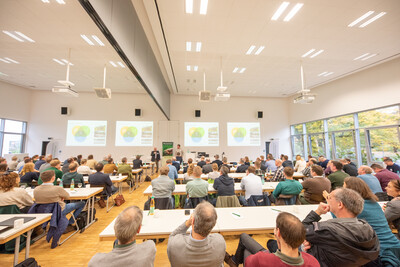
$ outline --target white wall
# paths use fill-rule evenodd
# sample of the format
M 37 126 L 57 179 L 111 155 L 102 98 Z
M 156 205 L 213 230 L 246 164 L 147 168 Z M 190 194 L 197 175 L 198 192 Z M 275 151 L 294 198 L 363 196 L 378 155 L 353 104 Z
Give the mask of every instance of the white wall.
M 24 88 L 14 85 L 2 82 L 0 82 L 0 118 L 14 119 L 28 122 L 30 116 L 29 115 L 30 113 L 32 100 L 31 99 L 32 90 Z
M 398 58 L 365 70 L 332 82 L 313 89 L 311 92 L 317 94 L 316 100 L 310 105 L 293 104 L 293 97 L 288 98 L 289 105 L 289 123 L 293 124 L 311 121 L 344 114 L 400 103 L 400 58 Z

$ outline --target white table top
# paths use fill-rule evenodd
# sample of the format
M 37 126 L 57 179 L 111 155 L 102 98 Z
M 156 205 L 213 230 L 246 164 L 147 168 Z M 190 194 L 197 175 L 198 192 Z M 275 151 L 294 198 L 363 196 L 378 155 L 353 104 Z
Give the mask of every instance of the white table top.
M 96 194 L 102 191 L 103 189 L 104 188 L 96 187 L 90 188 L 90 186 L 86 186 L 86 188 L 75 188 L 74 191 L 69 190 L 71 189 L 65 188 L 63 189 L 68 192 L 71 200 L 83 199 L 87 199 L 91 196 Z M 29 195 L 33 198 L 33 189 L 29 188 L 24 189 L 27 191 Z
M 122 182 L 127 179 L 128 176 L 121 176 L 121 177 L 118 175 L 114 176 L 110 176 L 111 181 L 114 183 Z M 84 178 L 85 183 L 87 183 L 89 178 L 86 176 L 82 177 Z
M 173 195 L 178 194 L 185 194 L 186 192 L 186 184 L 178 184 L 176 185 L 175 186 L 175 190 L 173 191 Z M 279 182 L 265 182 L 263 186 L 263 191 L 273 191 L 276 187 Z M 240 186 L 240 183 L 235 183 L 235 191 L 236 193 L 240 192 L 244 192 L 246 190 L 242 190 Z M 152 195 L 152 186 L 150 185 L 151 186 L 147 187 L 143 194 L 146 195 Z M 216 193 L 217 191 L 213 188 L 213 184 L 209 184 L 208 191 L 210 193 Z
M 50 213 L 46 213 L 44 214 L 0 214 L 0 221 L 2 221 L 15 217 L 34 217 L 35 219 L 23 224 L 21 227 L 15 228 L 10 229 L 0 234 L 0 243 L 2 243 L 1 240 L 5 240 L 14 235 L 19 234 L 17 235 L 24 233 L 25 230 L 30 228 L 32 226 L 44 220 L 45 221 L 48 219 L 50 219 L 52 214 Z M 0 230 L 4 229 L 6 227 L 0 226 Z
M 241 178 L 247 175 L 245 174 L 247 173 L 229 173 L 228 176 L 234 178 Z M 208 179 L 208 174 L 202 174 L 201 177 L 203 179 Z M 184 178 L 184 174 L 178 174 L 178 179 L 182 179 Z

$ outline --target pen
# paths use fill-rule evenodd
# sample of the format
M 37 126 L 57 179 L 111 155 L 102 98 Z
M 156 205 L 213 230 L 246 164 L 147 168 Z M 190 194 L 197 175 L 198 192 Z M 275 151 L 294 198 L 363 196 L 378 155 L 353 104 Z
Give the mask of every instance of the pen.
M 242 217 L 240 215 L 232 212 L 232 214 L 237 216 L 240 217 Z
M 271 209 L 275 211 L 282 212 L 282 211 L 277 209 L 271 208 Z

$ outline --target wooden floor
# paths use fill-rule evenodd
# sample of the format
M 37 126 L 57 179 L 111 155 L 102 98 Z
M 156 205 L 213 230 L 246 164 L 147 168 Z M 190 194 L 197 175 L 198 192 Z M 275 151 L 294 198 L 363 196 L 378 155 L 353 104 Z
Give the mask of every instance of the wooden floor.
M 50 249 L 50 244 L 43 238 L 30 246 L 30 257 L 34 257 L 42 267 L 59 266 L 86 266 L 94 254 L 101 252 L 108 252 L 112 250 L 113 241 L 99 241 L 99 235 L 110 222 L 124 209 L 130 205 L 136 205 L 142 208 L 147 198 L 143 195 L 143 191 L 150 185 L 150 182 L 145 182 L 136 190 L 131 194 L 128 193 L 128 187 L 124 188 L 123 194 L 126 201 L 122 206 L 112 208 L 110 212 L 106 214 L 106 209 L 100 209 L 96 203 L 96 208 L 98 221 L 90 227 L 83 233 L 75 235 L 61 246 L 54 249 Z M 157 251 L 155 261 L 155 266 L 170 266 L 167 254 L 167 247 L 168 239 L 163 242 L 156 244 Z M 238 242 L 238 236 L 226 237 L 227 252 L 233 254 L 236 250 Z M 0 254 L 0 266 L 12 266 L 13 258 L 13 254 Z M 261 245 L 265 246 L 268 239 L 273 237 L 265 233 L 265 235 L 254 235 L 253 238 L 257 240 Z M 25 248 L 18 254 L 20 263 L 25 257 Z M 142 242 L 138 239 L 138 243 Z

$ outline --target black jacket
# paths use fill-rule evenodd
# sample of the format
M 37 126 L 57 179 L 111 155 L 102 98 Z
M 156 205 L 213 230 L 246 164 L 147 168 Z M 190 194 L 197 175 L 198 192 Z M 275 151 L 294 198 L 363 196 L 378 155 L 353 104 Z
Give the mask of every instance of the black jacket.
M 241 165 L 237 167 L 236 172 L 237 173 L 245 173 L 247 170 L 249 166 L 247 165 Z
M 154 151 L 154 149 L 151 153 L 151 160 L 152 162 L 159 161 L 160 159 L 160 152 L 158 151 Z
M 216 163 L 218 165 L 218 169 L 223 163 L 221 160 L 215 160 L 210 164 Z
M 105 174 L 101 172 L 96 172 L 96 173 L 89 175 L 89 179 L 88 180 L 91 185 L 106 185 L 106 192 L 109 197 L 112 193 L 112 190 L 111 185 L 112 187 L 112 182 L 109 176 L 110 175 Z
M 197 167 L 198 166 L 202 168 L 205 164 L 206 166 L 206 162 L 205 161 L 201 161 L 197 163 Z
M 133 160 L 133 169 L 140 169 L 141 167 L 142 166 L 143 166 L 142 160 L 138 159 L 134 159 L 136 160 Z
M 355 163 L 350 163 L 343 166 L 343 171 L 350 175 L 351 176 L 357 177 L 358 173 L 357 167 L 353 164 Z
M 288 160 L 286 162 L 285 160 L 282 164 L 283 167 L 289 167 L 294 168 L 293 165 L 292 161 Z
M 372 227 L 364 220 L 353 218 L 337 218 L 326 221 L 320 222 L 321 217 L 312 210 L 302 222 L 306 229 L 306 240 L 311 243 L 311 247 L 307 252 L 316 258 L 322 267 L 337 267 L 360 266 L 376 259 L 379 255 L 380 246 L 378 238 Z
M 223 176 L 221 175 L 220 177 L 215 179 L 213 186 L 214 189 L 218 191 L 217 192 L 218 196 L 228 196 L 235 195 L 234 186 L 234 179 L 228 176 Z

